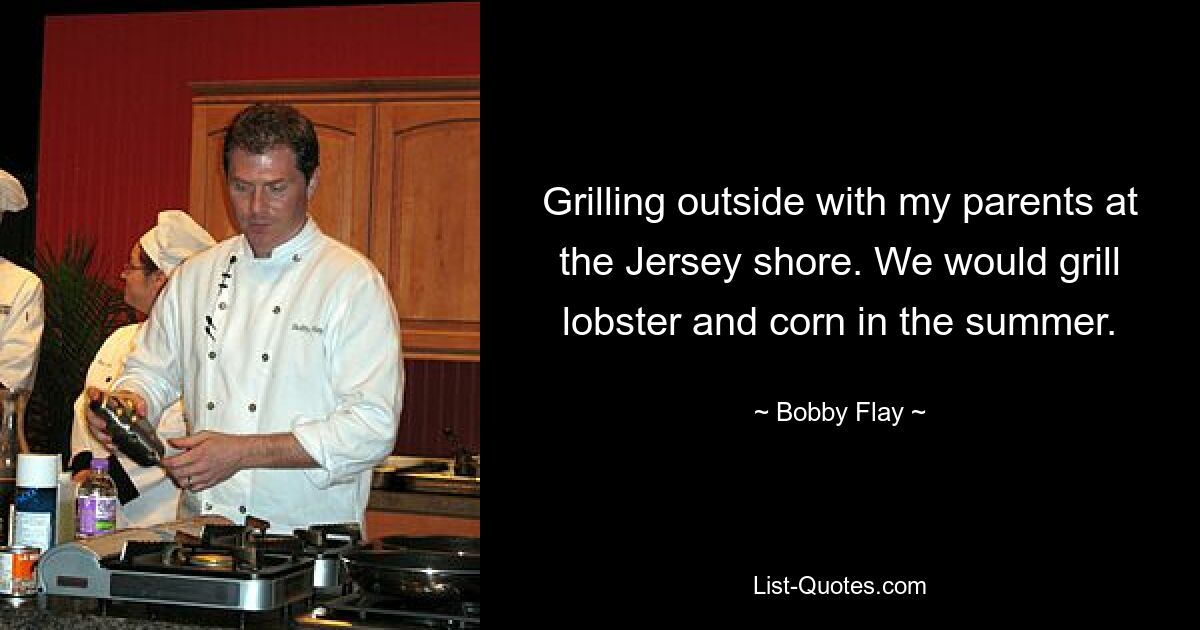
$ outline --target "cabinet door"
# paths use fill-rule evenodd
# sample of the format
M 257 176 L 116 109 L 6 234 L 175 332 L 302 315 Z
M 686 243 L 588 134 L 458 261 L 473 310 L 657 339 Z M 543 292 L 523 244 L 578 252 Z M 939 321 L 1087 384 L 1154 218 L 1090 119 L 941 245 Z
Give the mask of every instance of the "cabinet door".
M 431 515 L 426 515 L 367 509 L 365 514 L 367 535 L 372 541 L 393 535 L 420 536 L 454 536 L 480 538 L 480 520 Z
M 370 206 L 370 182 L 373 146 L 372 105 L 368 103 L 291 103 L 313 121 L 320 145 L 319 181 L 314 199 L 310 202 L 309 211 L 325 233 L 363 252 L 367 253 Z M 248 103 L 224 104 L 196 104 L 193 109 L 192 168 L 189 213 L 219 241 L 239 232 L 229 206 L 223 168 L 223 137 L 231 121 Z
M 478 98 L 463 100 L 420 100 L 379 103 L 377 112 L 376 173 L 370 256 L 387 278 L 400 317 L 405 351 L 418 350 L 425 356 L 446 359 L 479 358 L 480 327 L 480 197 L 479 180 L 480 136 L 479 102 Z

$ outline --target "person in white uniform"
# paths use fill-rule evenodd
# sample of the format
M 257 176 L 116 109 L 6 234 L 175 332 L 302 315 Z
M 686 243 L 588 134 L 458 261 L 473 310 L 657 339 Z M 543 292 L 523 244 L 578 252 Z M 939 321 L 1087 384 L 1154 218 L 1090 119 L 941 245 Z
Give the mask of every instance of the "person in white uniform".
M 0 256 L 0 386 L 10 390 L 31 390 L 34 384 L 44 323 L 43 288 L 41 281 L 35 274 L 15 264 Z M 19 181 L 6 171 L 0 169 L 0 222 L 7 212 L 21 211 L 29 205 L 23 188 Z
M 176 520 L 181 490 L 161 466 L 139 466 L 125 455 L 112 452 L 93 437 L 87 426 L 87 393 L 82 391 L 75 404 L 75 422 L 71 434 L 72 468 L 75 482 L 83 482 L 90 473 L 89 466 L 93 457 L 109 458 L 109 472 L 116 483 L 121 507 L 118 513 L 117 527 L 140 527 Z M 125 302 L 144 315 L 152 312 L 156 299 L 172 273 L 187 258 L 214 245 L 214 239 L 186 213 L 178 210 L 167 210 L 159 213 L 156 226 L 144 234 L 133 246 L 122 274 Z M 136 336 L 145 322 L 126 325 L 113 332 L 98 351 L 87 373 L 85 385 L 107 391 L 123 371 L 127 355 L 134 349 Z M 164 411 L 158 425 L 158 434 L 165 439 L 185 436 L 187 432 L 182 404 L 177 400 Z
M 365 256 L 323 234 L 306 210 L 318 184 L 318 145 L 313 123 L 289 105 L 253 104 L 235 117 L 224 138 L 224 168 L 233 213 L 242 232 L 187 261 L 168 282 L 115 386 L 132 392 L 139 410 L 153 423 L 180 393 L 195 434 L 168 443 L 187 452 L 164 458 L 164 466 L 185 488 L 182 513 L 219 514 L 240 523 L 248 514 L 270 521 L 272 532 L 285 532 L 319 523 L 364 522 L 372 471 L 393 449 L 404 384 L 397 314 L 384 278 Z M 111 444 L 100 418 L 89 412 L 90 427 L 104 443 Z

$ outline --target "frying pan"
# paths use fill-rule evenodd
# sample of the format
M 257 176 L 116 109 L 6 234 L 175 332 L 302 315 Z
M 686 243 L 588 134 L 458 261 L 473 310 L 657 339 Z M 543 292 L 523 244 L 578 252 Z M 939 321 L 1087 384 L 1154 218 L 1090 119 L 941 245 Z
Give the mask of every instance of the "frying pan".
M 458 602 L 478 602 L 480 591 L 480 556 L 459 555 L 451 553 L 411 550 L 384 550 L 360 549 L 347 552 L 342 557 L 352 581 L 364 592 L 380 594 L 404 599 L 415 604 L 431 605 Z
M 480 556 L 480 538 L 446 536 L 423 536 L 419 537 L 394 535 L 383 537 L 380 542 L 384 550 L 411 550 L 441 552 L 454 554 Z

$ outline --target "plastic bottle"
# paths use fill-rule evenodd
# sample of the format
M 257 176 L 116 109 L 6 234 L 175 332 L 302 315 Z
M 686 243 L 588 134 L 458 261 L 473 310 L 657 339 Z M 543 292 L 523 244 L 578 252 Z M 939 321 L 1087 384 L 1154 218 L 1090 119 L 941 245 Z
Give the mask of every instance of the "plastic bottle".
M 82 539 L 110 533 L 116 529 L 117 513 L 119 502 L 115 484 L 108 474 L 109 461 L 104 458 L 93 458 L 91 462 L 91 472 L 88 479 L 79 485 L 76 501 L 76 539 Z
M 57 455 L 19 453 L 17 459 L 16 490 L 14 498 L 10 545 L 35 547 L 44 552 L 55 544 L 55 516 L 57 505 L 58 474 L 61 467 L 61 458 Z

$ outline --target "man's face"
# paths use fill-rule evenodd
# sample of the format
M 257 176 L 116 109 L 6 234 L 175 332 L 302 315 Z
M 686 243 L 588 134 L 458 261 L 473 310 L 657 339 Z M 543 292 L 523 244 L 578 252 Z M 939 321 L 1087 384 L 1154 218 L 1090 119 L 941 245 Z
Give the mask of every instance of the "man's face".
M 306 218 L 308 202 L 315 190 L 317 179 L 316 172 L 306 186 L 303 174 L 297 168 L 295 154 L 289 147 L 275 147 L 262 154 L 253 154 L 239 148 L 231 152 L 227 184 L 234 215 L 256 257 L 266 257 L 279 245 L 286 242 L 302 228 Z
M 160 270 L 151 271 L 142 265 L 141 255 L 142 249 L 140 244 L 135 244 L 130 253 L 129 260 L 120 276 L 125 281 L 124 294 L 125 302 L 142 313 L 149 313 L 160 289 L 166 281 L 166 275 Z

